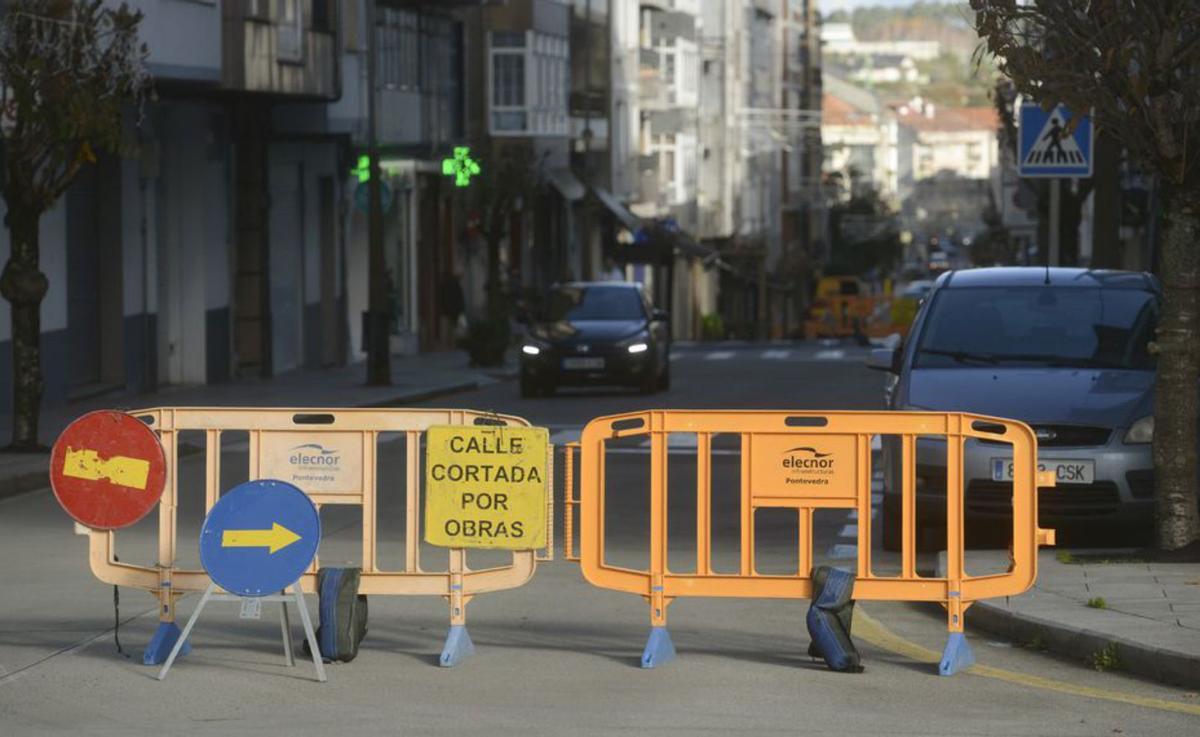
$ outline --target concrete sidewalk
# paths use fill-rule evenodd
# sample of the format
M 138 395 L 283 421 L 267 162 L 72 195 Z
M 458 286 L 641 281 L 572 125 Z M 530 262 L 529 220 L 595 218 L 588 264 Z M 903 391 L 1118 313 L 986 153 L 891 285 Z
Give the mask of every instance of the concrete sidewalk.
M 392 356 L 392 385 L 379 387 L 365 385 L 366 368 L 364 362 L 331 369 L 297 371 L 268 379 L 246 379 L 211 385 L 166 387 L 157 392 L 141 394 L 112 393 L 78 402 L 53 405 L 43 409 L 39 429 L 41 440 L 48 447 L 69 423 L 84 413 L 99 409 L 131 409 L 161 406 L 364 407 L 399 406 L 476 388 L 516 377 L 515 361 L 511 358 L 503 368 L 481 369 L 469 367 L 466 352 L 447 351 L 408 357 Z M 0 453 L 0 498 L 46 487 L 48 455 L 43 453 L 24 454 Z M 11 414 L 0 414 L 0 448 L 8 443 L 11 431 Z
M 1178 686 L 1200 689 L 1200 563 L 1169 563 L 1138 560 L 1136 551 L 1059 551 L 1049 549 L 1040 551 L 1037 583 L 1028 593 L 1008 599 L 977 602 L 968 612 L 967 623 L 1000 634 L 1014 641 L 1083 660 L 1096 667 L 1109 667 Z M 990 569 L 1008 559 L 1005 551 L 968 551 L 968 571 L 975 562 Z M 939 556 L 938 569 L 944 571 L 944 552 Z

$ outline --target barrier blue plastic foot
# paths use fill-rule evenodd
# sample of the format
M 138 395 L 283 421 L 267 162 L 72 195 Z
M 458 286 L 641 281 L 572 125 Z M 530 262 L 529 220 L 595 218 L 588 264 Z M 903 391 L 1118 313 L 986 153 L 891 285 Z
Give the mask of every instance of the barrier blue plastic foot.
M 173 622 L 160 622 L 157 629 L 143 654 L 143 665 L 160 665 L 165 662 L 181 633 L 179 627 Z M 179 656 L 187 655 L 191 650 L 190 641 L 186 641 L 179 652 Z
M 475 648 L 465 625 L 451 625 L 439 662 L 442 667 L 454 667 L 468 657 L 474 654 Z
M 652 668 L 669 662 L 675 659 L 676 652 L 668 630 L 664 627 L 652 627 L 651 632 L 641 658 L 641 668 Z
M 949 636 L 939 667 L 939 676 L 949 676 L 969 667 L 975 663 L 975 656 L 964 634 L 960 632 L 952 632 Z

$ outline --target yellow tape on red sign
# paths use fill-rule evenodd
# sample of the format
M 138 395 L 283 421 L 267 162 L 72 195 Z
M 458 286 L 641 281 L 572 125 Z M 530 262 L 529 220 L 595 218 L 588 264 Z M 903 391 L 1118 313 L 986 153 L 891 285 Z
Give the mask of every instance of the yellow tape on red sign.
M 544 428 L 492 426 L 438 426 L 427 430 L 426 473 L 425 539 L 430 544 L 446 547 L 528 550 L 546 546 L 547 500 L 549 492 L 548 431 Z

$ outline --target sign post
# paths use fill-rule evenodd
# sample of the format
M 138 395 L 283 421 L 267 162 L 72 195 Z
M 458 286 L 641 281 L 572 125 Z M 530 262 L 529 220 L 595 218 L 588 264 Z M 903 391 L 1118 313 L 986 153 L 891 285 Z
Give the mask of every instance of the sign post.
M 204 593 L 158 675 L 159 680 L 164 679 L 207 603 L 213 600 L 242 602 L 243 617 L 257 618 L 262 601 L 280 603 L 285 660 L 289 666 L 294 664 L 287 605 L 291 600 L 299 611 L 319 682 L 326 680 L 319 647 L 298 580 L 315 558 L 321 535 L 320 520 L 316 506 L 300 489 L 286 482 L 270 480 L 256 480 L 241 484 L 222 496 L 209 512 L 200 533 L 200 560 L 212 581 Z
M 532 550 L 547 546 L 552 461 L 548 433 L 545 428 L 496 426 L 434 426 L 426 432 L 426 474 L 425 539 L 430 544 L 450 548 L 450 589 L 451 627 L 439 661 L 442 666 L 454 666 L 475 651 L 465 624 L 465 600 L 462 592 L 465 569 L 464 548 Z

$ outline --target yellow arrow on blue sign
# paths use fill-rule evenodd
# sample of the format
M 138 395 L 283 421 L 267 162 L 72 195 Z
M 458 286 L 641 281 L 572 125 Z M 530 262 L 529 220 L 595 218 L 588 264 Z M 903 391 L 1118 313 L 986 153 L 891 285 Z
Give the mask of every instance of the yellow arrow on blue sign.
M 251 547 L 267 547 L 270 555 L 300 540 L 301 536 L 278 523 L 273 523 L 272 528 L 267 530 L 223 530 L 221 546 L 226 548 Z

